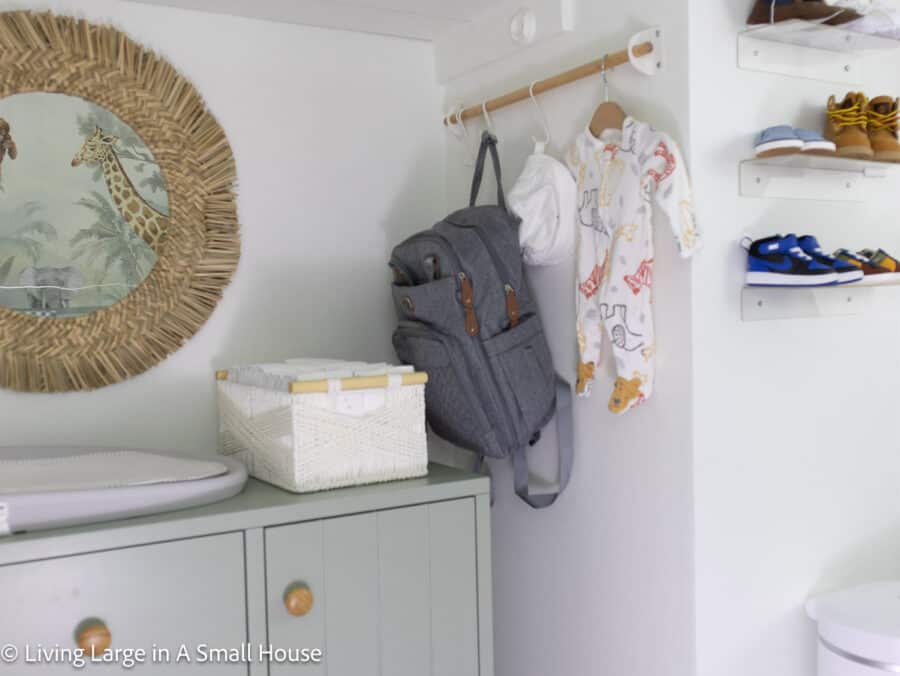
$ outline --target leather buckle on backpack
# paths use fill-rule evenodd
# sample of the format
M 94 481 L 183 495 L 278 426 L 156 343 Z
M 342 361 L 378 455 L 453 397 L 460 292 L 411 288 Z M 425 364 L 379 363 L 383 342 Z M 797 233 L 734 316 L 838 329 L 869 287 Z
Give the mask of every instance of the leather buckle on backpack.
M 473 337 L 478 335 L 479 331 L 479 326 L 475 310 L 474 290 L 471 281 L 464 272 L 459 272 L 458 277 L 460 281 L 460 298 L 463 306 L 465 317 L 465 328 L 468 335 Z
M 520 321 L 520 310 L 515 289 L 509 284 L 505 284 L 504 286 L 506 297 L 506 311 L 511 327 L 517 327 Z

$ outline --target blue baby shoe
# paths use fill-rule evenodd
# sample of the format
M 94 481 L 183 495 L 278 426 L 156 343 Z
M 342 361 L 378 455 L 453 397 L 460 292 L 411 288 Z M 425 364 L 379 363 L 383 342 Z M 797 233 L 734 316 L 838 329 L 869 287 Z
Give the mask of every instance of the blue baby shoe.
M 756 156 L 760 158 L 799 153 L 803 151 L 804 141 L 798 137 L 793 127 L 788 125 L 778 125 L 763 130 L 757 137 L 755 144 Z
M 748 251 L 746 279 L 747 285 L 760 286 L 779 286 L 800 287 L 832 285 L 837 283 L 838 277 L 833 267 L 821 263 L 803 251 L 798 242 L 796 236 L 790 235 L 784 237 L 777 235 L 753 241 L 746 237 L 742 243 Z
M 814 236 L 807 235 L 798 238 L 798 244 L 802 250 L 816 261 L 822 264 L 833 268 L 837 276 L 837 284 L 844 284 L 858 281 L 864 278 L 864 274 L 861 268 L 827 253 L 823 250 L 817 240 Z
M 788 125 L 777 125 L 764 130 L 758 135 L 755 144 L 756 156 L 760 158 L 800 153 L 831 155 L 835 153 L 836 147 L 834 143 L 825 139 L 822 134 L 809 129 L 795 128 Z
M 794 128 L 795 135 L 803 142 L 802 152 L 806 153 L 828 155 L 833 155 L 836 151 L 836 144 L 824 138 L 822 134 L 812 130 L 800 128 Z

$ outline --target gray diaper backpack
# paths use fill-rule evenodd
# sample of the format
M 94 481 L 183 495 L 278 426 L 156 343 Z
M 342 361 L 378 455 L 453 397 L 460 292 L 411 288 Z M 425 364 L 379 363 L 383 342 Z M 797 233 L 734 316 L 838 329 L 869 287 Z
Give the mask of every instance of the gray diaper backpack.
M 506 209 L 495 137 L 484 132 L 474 174 L 469 207 L 454 212 L 436 225 L 407 239 L 393 250 L 390 265 L 394 274 L 393 297 L 400 321 L 392 342 L 400 360 L 428 373 L 426 400 L 427 420 L 435 434 L 482 457 L 513 459 L 516 493 L 533 508 L 549 507 L 568 484 L 573 462 L 572 408 L 570 386 L 555 374 L 548 345 L 525 280 L 518 236 L 519 219 Z M 556 413 L 559 444 L 559 494 L 529 495 L 529 474 L 526 452 Z M 491 155 L 497 182 L 498 206 L 475 206 L 488 150 Z

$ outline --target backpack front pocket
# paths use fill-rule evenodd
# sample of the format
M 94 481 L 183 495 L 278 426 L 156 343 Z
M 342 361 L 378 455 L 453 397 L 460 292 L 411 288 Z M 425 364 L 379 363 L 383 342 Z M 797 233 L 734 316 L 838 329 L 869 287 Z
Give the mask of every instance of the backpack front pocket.
M 515 327 L 485 342 L 485 348 L 499 385 L 504 389 L 504 399 L 516 409 L 510 411 L 513 420 L 517 421 L 516 432 L 518 443 L 524 446 L 551 420 L 555 409 L 556 387 L 552 358 L 538 318 L 532 315 Z
M 422 324 L 443 334 L 462 336 L 467 335 L 467 323 L 476 316 L 475 311 L 477 303 L 473 297 L 471 307 L 466 308 L 463 301 L 462 282 L 459 275 L 455 275 L 424 284 L 413 286 L 392 285 L 392 294 L 396 310 L 401 320 Z
M 425 392 L 427 419 L 435 433 L 454 444 L 486 455 L 495 456 L 500 454 L 496 435 L 483 408 L 478 403 L 478 391 L 474 382 L 463 365 L 455 363 L 450 342 L 456 339 L 441 334 L 422 325 L 406 322 L 397 328 L 393 336 L 393 345 L 398 356 L 402 362 L 414 365 L 417 370 L 427 372 L 429 377 Z

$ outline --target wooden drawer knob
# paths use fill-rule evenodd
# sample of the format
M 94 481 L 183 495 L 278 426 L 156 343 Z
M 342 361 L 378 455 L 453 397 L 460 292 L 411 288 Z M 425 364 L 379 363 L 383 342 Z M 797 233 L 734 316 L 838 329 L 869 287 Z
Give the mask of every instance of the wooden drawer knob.
M 88 656 L 100 656 L 111 646 L 112 640 L 111 633 L 105 624 L 100 621 L 93 621 L 85 623 L 79 627 L 76 637 L 76 642 L 79 648 L 85 651 Z
M 284 596 L 284 603 L 288 613 L 295 617 L 301 617 L 307 615 L 312 609 L 314 602 L 313 594 L 307 585 L 299 584 L 289 587 Z

